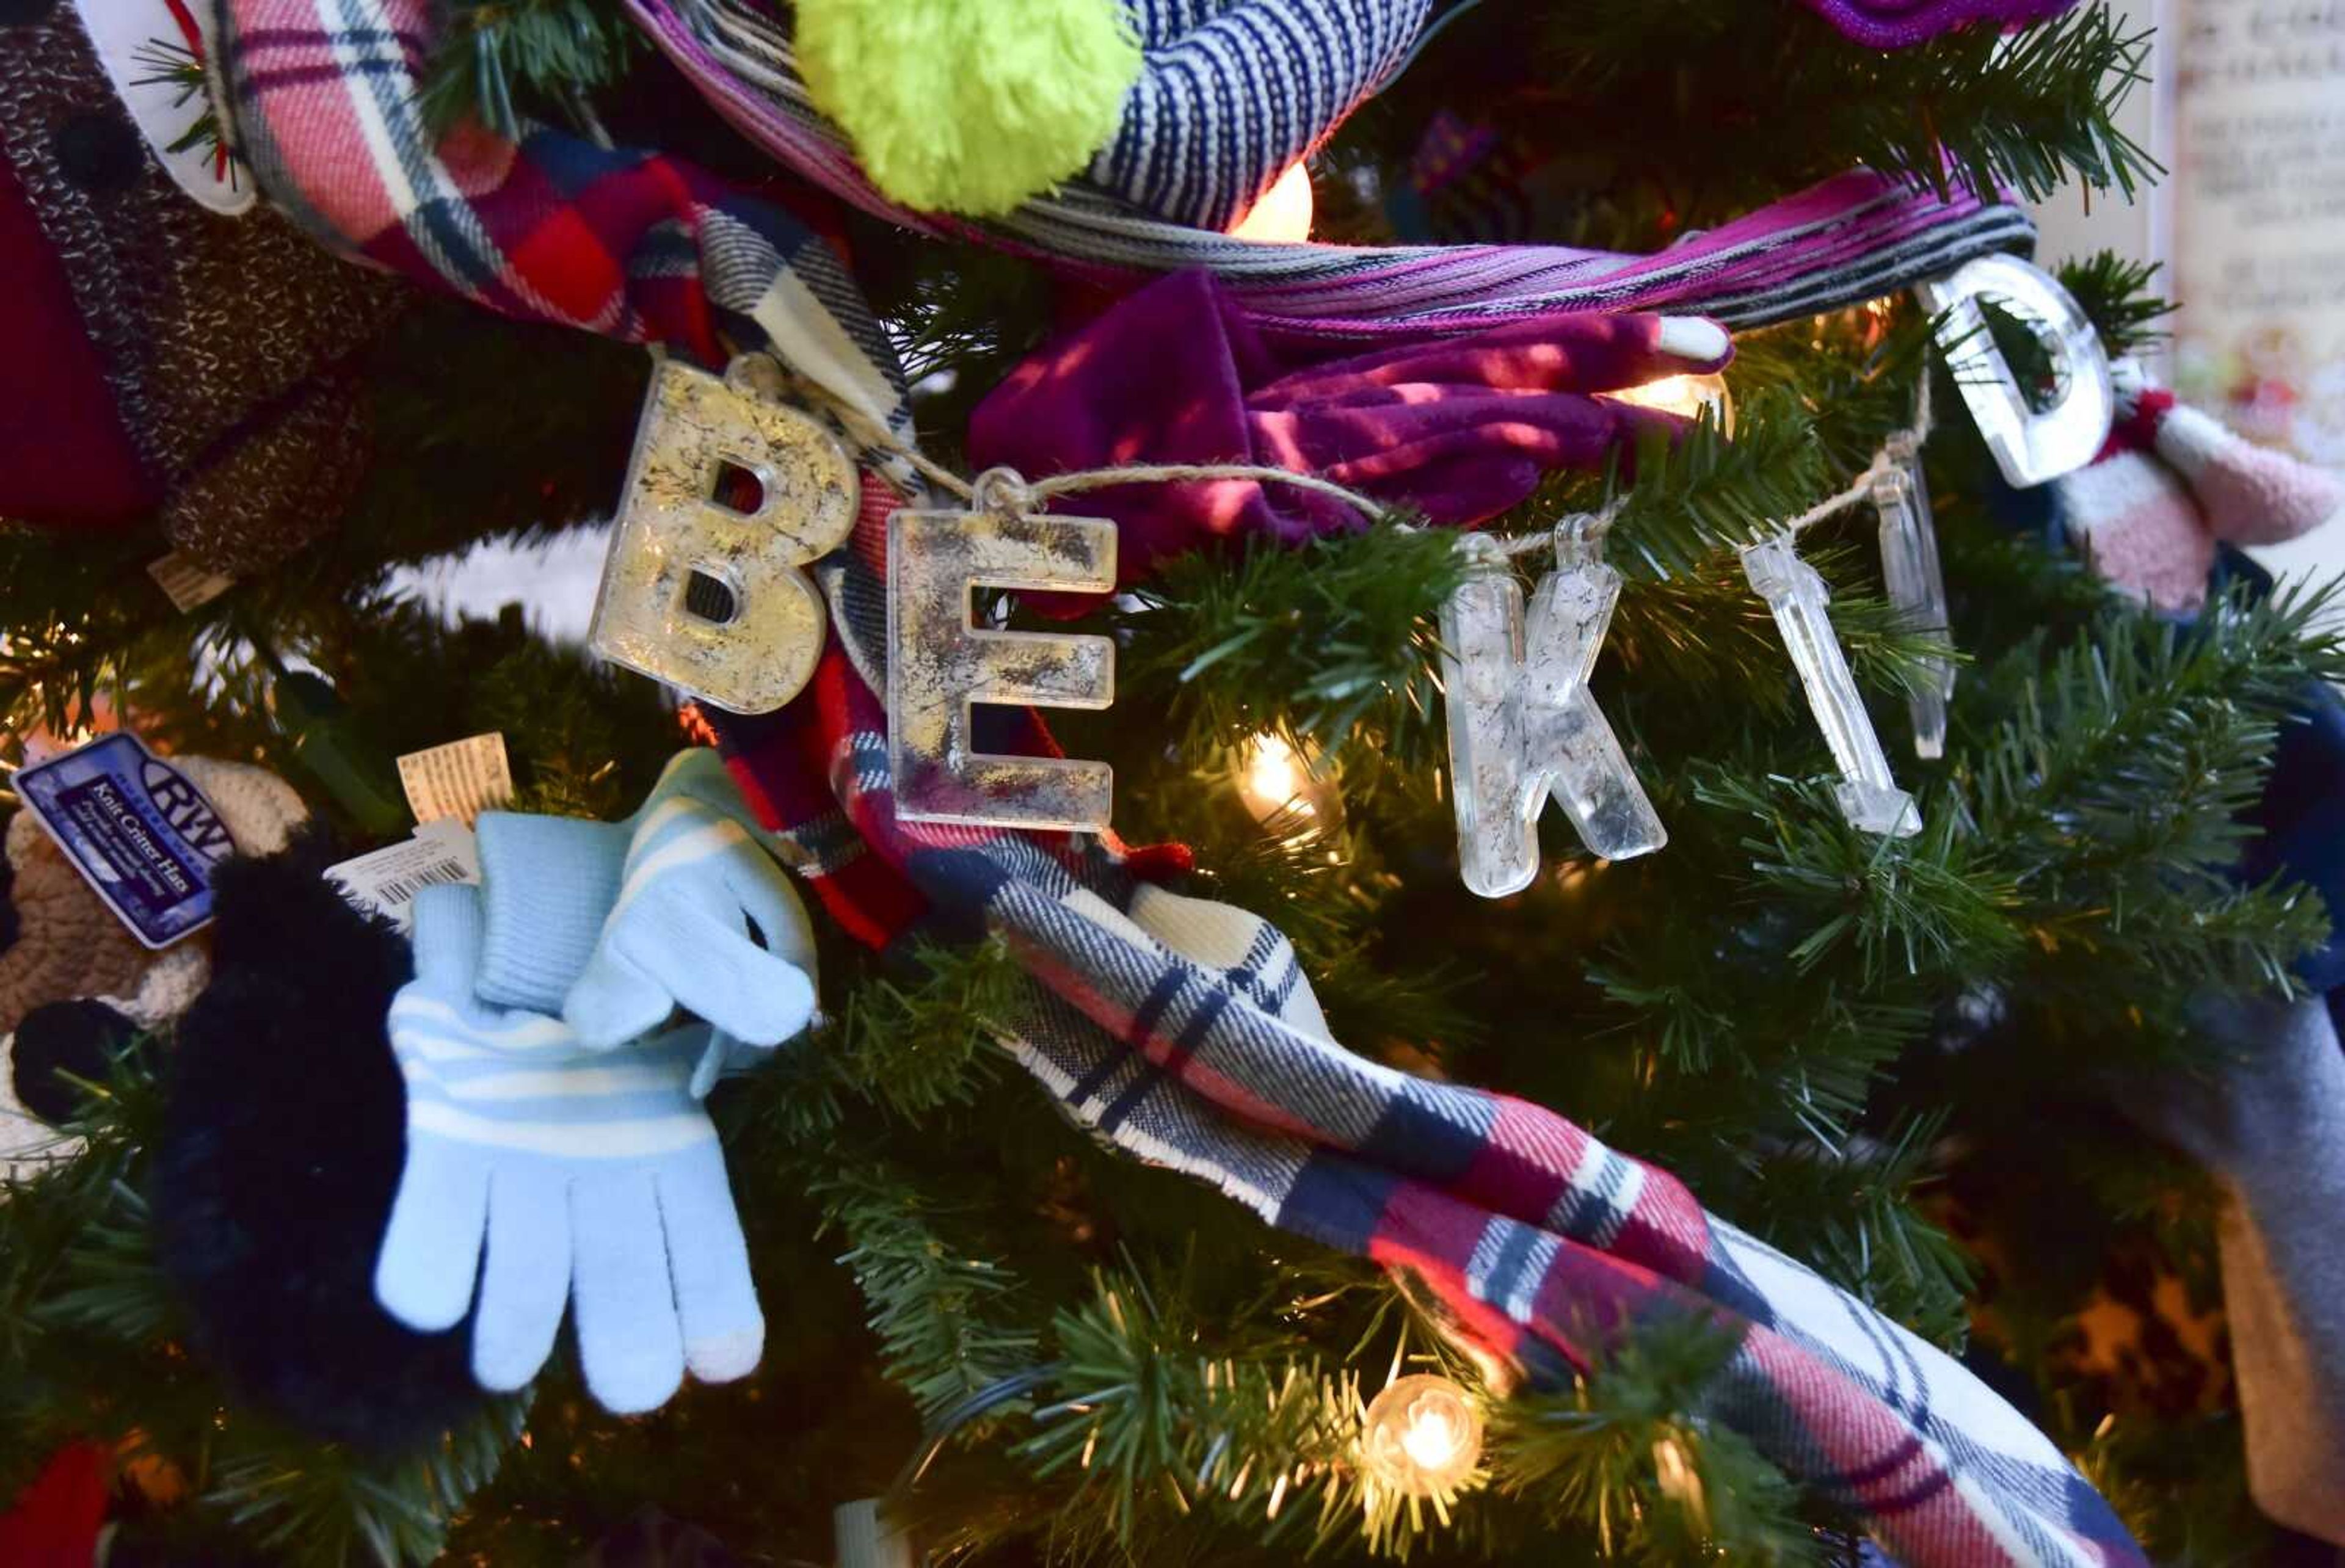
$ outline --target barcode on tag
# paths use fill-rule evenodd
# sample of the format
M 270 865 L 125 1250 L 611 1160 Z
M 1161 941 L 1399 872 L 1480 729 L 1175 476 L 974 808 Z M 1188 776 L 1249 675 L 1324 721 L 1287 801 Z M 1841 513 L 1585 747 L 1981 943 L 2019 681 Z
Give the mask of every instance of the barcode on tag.
M 452 861 L 436 863 L 408 875 L 390 879 L 377 885 L 376 895 L 381 902 L 403 904 L 411 902 L 418 892 L 429 885 L 465 882 L 469 879 L 469 873 L 463 865 Z
M 396 764 L 411 809 L 420 824 L 452 819 L 470 825 L 482 811 L 501 807 L 514 793 L 502 734 L 492 732 L 400 756 Z
M 456 884 L 479 884 L 481 876 L 475 839 L 471 828 L 453 821 L 439 821 L 419 827 L 411 839 L 337 865 L 325 873 L 354 905 L 390 918 L 403 931 L 411 931 L 413 901 L 427 887 Z
M 234 579 L 216 572 L 205 567 L 182 551 L 174 551 L 148 563 L 146 570 L 180 612 L 187 613 L 212 600 L 234 585 Z

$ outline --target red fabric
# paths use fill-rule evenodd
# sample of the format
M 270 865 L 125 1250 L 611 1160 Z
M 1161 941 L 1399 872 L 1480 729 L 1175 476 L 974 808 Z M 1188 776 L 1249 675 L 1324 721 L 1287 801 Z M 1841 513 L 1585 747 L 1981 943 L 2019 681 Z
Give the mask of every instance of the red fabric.
M 83 1442 L 60 1449 L 0 1521 L 0 1563 L 9 1568 L 92 1568 L 107 1502 L 109 1452 L 103 1445 Z
M 0 160 L 0 516 L 57 527 L 121 525 L 153 507 L 162 497 L 142 465 L 117 413 L 97 352 L 83 330 L 78 309 L 66 275 L 11 167 Z
M 2141 393 L 2133 414 L 2122 422 L 2112 434 L 2113 441 L 2121 434 L 2126 444 L 2137 450 L 2154 450 L 2157 428 L 2177 401 L 2172 390 L 2154 387 Z

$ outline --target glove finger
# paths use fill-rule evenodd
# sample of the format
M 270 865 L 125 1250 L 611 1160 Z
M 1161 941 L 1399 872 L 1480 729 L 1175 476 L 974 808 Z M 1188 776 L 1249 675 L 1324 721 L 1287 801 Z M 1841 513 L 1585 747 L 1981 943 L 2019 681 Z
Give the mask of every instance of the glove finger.
M 644 895 L 628 909 L 565 1002 L 565 1017 L 591 1046 L 614 1045 L 655 1026 L 665 1014 L 648 994 L 656 990 L 660 1003 L 673 1003 L 748 1044 L 770 1047 L 802 1029 L 814 1010 L 813 987 L 802 969 L 752 942 L 737 909 L 719 913 L 695 899 L 692 889 L 679 886 Z
M 1731 357 L 1731 340 L 1724 329 L 1700 318 L 1583 312 L 1525 320 L 1460 339 L 1370 352 L 1295 372 L 1246 394 L 1247 407 L 1255 410 L 1297 408 L 1356 393 L 1365 389 L 1419 382 L 1451 385 L 1463 389 L 1599 391 L 1631 386 L 1669 375 L 1717 369 Z
M 739 787 L 717 753 L 707 747 L 695 747 L 681 753 L 668 764 L 646 804 L 671 796 L 692 800 L 736 823 L 754 835 L 760 830 Z
M 566 1180 L 553 1168 L 531 1163 L 509 1162 L 496 1169 L 490 1180 L 485 1256 L 472 1336 L 472 1371 L 481 1386 L 498 1392 L 518 1389 L 533 1380 L 552 1352 L 570 1290 L 571 1244 Z
M 764 949 L 811 976 L 817 964 L 813 926 L 800 896 L 781 866 L 769 856 L 761 853 L 744 856 L 726 866 L 723 879 L 744 914 L 757 926 Z
M 667 986 L 635 961 L 616 936 L 608 934 L 563 999 L 563 1018 L 582 1044 L 594 1050 L 608 1050 L 652 1032 L 665 1022 L 677 1005 Z
M 713 1143 L 690 1150 L 658 1172 L 656 1184 L 676 1305 L 681 1321 L 685 1363 L 696 1378 L 715 1383 L 747 1375 L 756 1366 L 763 1346 L 764 1322 L 752 1280 L 746 1250 L 718 1146 Z
M 695 1060 L 687 1082 L 687 1092 L 694 1100 L 704 1100 L 727 1067 L 754 1049 L 735 1041 L 722 1031 L 712 1028 Z
M 487 1168 L 479 1158 L 436 1138 L 417 1137 L 411 1128 L 400 1185 L 379 1252 L 375 1274 L 376 1300 L 394 1317 L 420 1331 L 439 1331 L 460 1322 L 471 1305 L 486 1215 Z
M 684 1371 L 683 1347 L 656 1196 L 650 1178 L 638 1168 L 584 1173 L 570 1184 L 573 1320 L 585 1381 L 598 1402 L 615 1414 L 632 1414 L 655 1409 L 679 1387 Z

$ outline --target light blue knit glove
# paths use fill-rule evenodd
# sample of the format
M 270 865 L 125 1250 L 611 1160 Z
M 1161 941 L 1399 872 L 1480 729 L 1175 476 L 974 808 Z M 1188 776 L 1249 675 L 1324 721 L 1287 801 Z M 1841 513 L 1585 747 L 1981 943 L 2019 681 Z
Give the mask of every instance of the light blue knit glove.
M 705 1093 L 721 1065 L 736 1065 L 797 1035 L 814 1018 L 814 942 L 808 917 L 739 791 L 714 752 L 695 748 L 674 758 L 636 815 L 615 824 L 501 813 L 483 814 L 478 824 L 487 928 L 478 994 L 486 1001 L 565 1016 L 589 1047 L 608 1049 L 656 1029 L 679 1007 L 716 1026 L 712 1047 L 694 1077 L 695 1092 Z
M 444 1330 L 473 1310 L 472 1370 L 486 1389 L 521 1388 L 543 1367 L 568 1305 L 586 1382 L 599 1403 L 619 1414 L 655 1409 L 675 1392 L 686 1368 L 706 1381 L 736 1380 L 756 1365 L 764 1327 L 716 1135 L 687 1082 L 708 1038 L 699 1025 L 642 1040 L 621 1055 L 587 1048 L 561 1019 L 486 1005 L 475 996 L 482 928 L 479 890 L 465 885 L 427 887 L 414 902 L 415 978 L 394 996 L 389 1030 L 408 1092 L 405 1163 L 375 1270 L 376 1296 L 389 1312 L 421 1331 Z

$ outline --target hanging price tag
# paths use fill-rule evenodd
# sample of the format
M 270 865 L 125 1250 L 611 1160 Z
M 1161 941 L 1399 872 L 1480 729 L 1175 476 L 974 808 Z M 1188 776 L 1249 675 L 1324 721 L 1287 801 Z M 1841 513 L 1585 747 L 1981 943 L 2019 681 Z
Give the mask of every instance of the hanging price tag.
M 397 767 L 411 809 L 420 824 L 452 817 L 469 826 L 482 811 L 496 809 L 511 800 L 514 792 L 502 733 L 487 733 L 398 757 Z
M 450 818 L 421 824 L 411 838 L 329 867 L 324 874 L 353 905 L 391 919 L 402 932 L 411 931 L 411 909 L 414 897 L 426 886 L 461 883 L 477 885 L 482 880 L 474 834 L 469 826 Z
M 100 898 L 146 947 L 164 948 L 208 924 L 212 916 L 211 870 L 233 851 L 233 841 L 213 805 L 189 780 L 127 732 L 115 732 L 52 761 L 23 769 L 15 777 L 19 798 Z
M 182 551 L 174 551 L 148 563 L 146 570 L 181 613 L 188 613 L 216 598 L 234 585 L 234 580 L 208 569 Z

